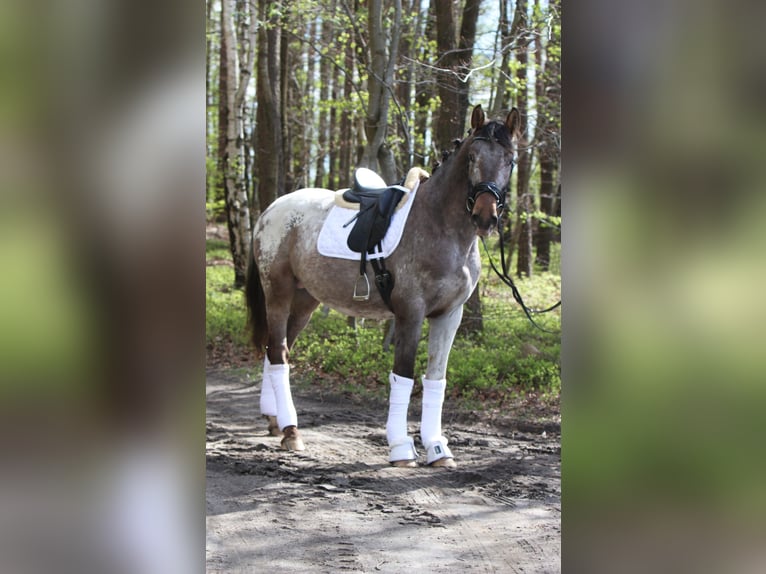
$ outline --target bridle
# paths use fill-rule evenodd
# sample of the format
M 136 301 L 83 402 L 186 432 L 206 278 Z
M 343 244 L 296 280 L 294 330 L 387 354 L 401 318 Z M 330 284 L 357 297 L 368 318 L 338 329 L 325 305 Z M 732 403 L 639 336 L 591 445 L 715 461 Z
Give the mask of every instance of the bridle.
M 484 193 L 491 193 L 495 198 L 497 205 L 498 216 L 500 214 L 505 206 L 505 200 L 508 187 L 507 185 L 502 191 L 496 183 L 491 181 L 489 182 L 479 182 L 472 187 L 470 195 L 466 198 L 466 208 L 469 213 L 472 213 L 477 197 Z
M 472 213 L 476 201 L 479 196 L 484 193 L 489 193 L 493 195 L 496 201 L 498 215 L 500 215 L 505 206 L 506 195 L 510 184 L 510 176 L 509 181 L 505 187 L 501 189 L 495 181 L 488 181 L 480 182 L 472 186 L 470 193 L 466 200 L 466 208 L 469 213 Z M 474 141 L 482 140 L 492 143 L 499 143 L 496 138 L 480 136 L 474 138 Z M 512 161 L 511 166 L 511 174 L 516 163 Z

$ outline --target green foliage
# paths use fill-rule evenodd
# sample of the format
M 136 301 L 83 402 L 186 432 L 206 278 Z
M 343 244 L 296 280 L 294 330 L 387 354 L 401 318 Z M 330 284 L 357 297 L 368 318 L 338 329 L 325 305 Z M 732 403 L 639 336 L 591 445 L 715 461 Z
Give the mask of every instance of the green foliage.
M 391 368 L 392 355 L 383 351 L 382 347 L 384 334 L 382 326 L 377 322 L 362 323 L 355 329 L 349 326 L 346 317 L 334 311 L 326 313 L 320 308 L 315 313 L 310 324 L 302 334 L 294 348 L 293 357 L 296 361 L 308 365 L 310 370 L 321 374 L 320 378 L 340 383 L 341 388 L 364 388 L 369 391 L 384 390 L 388 372 Z
M 206 217 L 209 221 L 214 220 L 218 220 L 225 217 L 225 207 L 226 203 L 224 199 L 219 200 L 206 202 Z
M 245 329 L 246 321 L 246 311 L 244 297 L 242 291 L 233 289 L 234 275 L 233 267 L 226 265 L 207 265 L 206 270 L 206 342 L 209 347 L 230 344 L 240 348 L 245 349 L 249 343 Z M 230 260 L 231 257 L 228 244 L 224 241 L 216 240 L 207 240 L 206 257 L 207 261 Z

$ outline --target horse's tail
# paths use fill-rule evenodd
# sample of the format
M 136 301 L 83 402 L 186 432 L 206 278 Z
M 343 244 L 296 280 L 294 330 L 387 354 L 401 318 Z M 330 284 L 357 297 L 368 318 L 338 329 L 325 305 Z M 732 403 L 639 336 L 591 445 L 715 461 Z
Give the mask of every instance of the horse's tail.
M 268 341 L 268 324 L 266 312 L 265 296 L 257 264 L 251 255 L 248 267 L 246 284 L 245 289 L 246 300 L 248 309 L 248 327 L 251 333 L 251 339 L 256 351 L 259 356 L 263 354 Z

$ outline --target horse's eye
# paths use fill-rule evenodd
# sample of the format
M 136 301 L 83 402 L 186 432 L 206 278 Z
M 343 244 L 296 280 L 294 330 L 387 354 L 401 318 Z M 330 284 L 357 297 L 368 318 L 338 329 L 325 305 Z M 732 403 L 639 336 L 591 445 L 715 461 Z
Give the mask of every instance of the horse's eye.
M 470 162 L 474 162 L 475 160 L 475 155 L 474 153 L 470 153 L 469 156 L 469 160 Z

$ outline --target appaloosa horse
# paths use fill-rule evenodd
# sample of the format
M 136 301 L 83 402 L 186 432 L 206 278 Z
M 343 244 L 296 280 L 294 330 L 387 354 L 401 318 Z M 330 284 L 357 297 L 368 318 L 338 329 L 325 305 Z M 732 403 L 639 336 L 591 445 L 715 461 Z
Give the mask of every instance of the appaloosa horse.
M 386 432 L 390 451 L 389 462 L 397 466 L 415 466 L 418 457 L 413 440 L 407 433 L 407 412 L 414 381 L 415 357 L 424 318 L 429 320 L 429 362 L 422 380 L 423 392 L 420 433 L 428 465 L 453 467 L 455 463 L 441 428 L 441 415 L 446 386 L 446 371 L 449 353 L 462 316 L 463 306 L 479 280 L 480 264 L 477 236 L 487 236 L 496 227 L 516 158 L 520 115 L 514 107 L 503 121 L 488 121 L 479 105 L 472 112 L 470 133 L 428 179 L 424 181 L 412 198 L 413 203 L 399 243 L 385 264 L 396 280 L 391 296 L 391 311 L 374 288 L 367 301 L 352 299 L 352 290 L 359 275 L 359 262 L 320 255 L 316 246 L 320 230 L 334 203 L 334 191 L 321 189 L 303 189 L 281 196 L 263 212 L 255 225 L 246 293 L 254 345 L 260 351 L 266 350 L 260 405 L 262 414 L 270 416 L 272 434 L 283 434 L 282 447 L 288 450 L 304 450 L 289 386 L 289 351 L 320 302 L 350 316 L 379 319 L 396 318 L 394 367 L 389 376 L 390 398 Z

